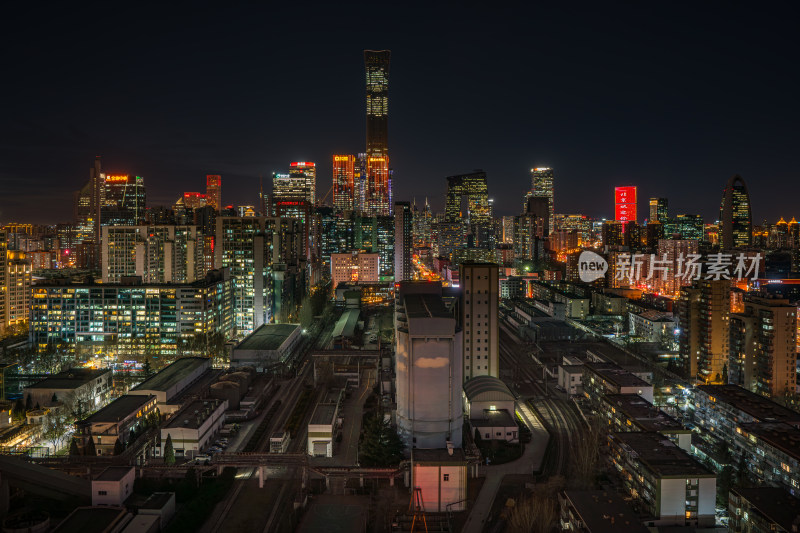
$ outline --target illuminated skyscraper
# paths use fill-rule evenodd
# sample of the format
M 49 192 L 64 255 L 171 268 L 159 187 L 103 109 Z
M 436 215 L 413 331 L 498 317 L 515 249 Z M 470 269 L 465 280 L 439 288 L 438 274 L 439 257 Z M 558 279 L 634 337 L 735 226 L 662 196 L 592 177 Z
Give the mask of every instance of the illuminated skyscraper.
M 535 168 L 531 170 L 532 180 L 531 195 L 535 197 L 548 197 L 549 224 L 548 226 L 551 232 L 555 227 L 554 214 L 554 173 L 552 168 Z
M 104 175 L 104 189 L 103 204 L 101 208 L 101 225 L 135 225 L 144 223 L 146 207 L 146 193 L 143 178 L 139 176 L 119 175 Z
M 668 217 L 668 198 L 651 198 L 649 201 L 649 222 L 665 222 Z
M 216 212 L 219 212 L 222 205 L 221 200 L 221 175 L 207 175 L 207 184 L 206 199 L 207 205 L 213 207 Z
M 366 77 L 366 178 L 364 196 L 364 212 L 370 216 L 381 215 L 391 216 L 392 212 L 392 186 L 389 165 L 388 142 L 388 91 L 389 69 L 391 52 L 387 50 L 378 51 L 364 50 Z
M 391 52 L 387 50 L 375 51 L 365 49 L 364 53 L 366 76 L 366 101 L 367 117 L 366 121 L 367 155 L 371 157 L 388 157 L 388 91 L 389 71 Z
M 333 194 L 334 206 L 338 209 L 343 210 L 352 210 L 356 209 L 357 189 L 355 179 L 355 157 L 351 155 L 333 155 L 333 174 L 332 178 L 333 186 Z
M 750 201 L 747 187 L 742 177 L 738 175 L 734 175 L 729 179 L 724 190 L 720 211 L 720 222 L 721 248 L 727 249 L 750 246 L 752 242 L 752 222 Z
M 487 177 L 485 172 L 478 170 L 472 173 L 447 177 L 448 186 L 445 209 L 445 223 L 454 236 L 458 233 L 463 234 L 465 238 L 460 245 L 454 237 L 451 244 L 456 248 L 460 248 L 462 244 L 466 244 L 468 248 L 485 250 L 494 252 L 493 225 L 489 206 Z M 490 261 L 492 256 L 488 253 L 483 255 L 482 261 Z M 463 231 L 458 232 L 459 228 Z
M 315 194 L 316 188 L 316 168 L 314 162 L 292 162 L 289 174 L 292 178 L 298 178 L 302 180 L 303 194 L 303 199 L 307 200 L 312 206 L 315 205 L 316 198 Z

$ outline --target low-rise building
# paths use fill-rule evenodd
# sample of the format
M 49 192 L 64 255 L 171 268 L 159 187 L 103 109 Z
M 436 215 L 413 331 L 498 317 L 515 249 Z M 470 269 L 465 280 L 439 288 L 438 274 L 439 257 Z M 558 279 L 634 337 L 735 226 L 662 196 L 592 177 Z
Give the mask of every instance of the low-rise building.
M 560 523 L 561 530 L 576 533 L 648 533 L 648 529 L 644 526 L 638 516 L 618 493 L 614 492 L 601 490 L 567 490 L 559 493 Z
M 290 440 L 290 435 L 289 431 L 285 430 L 280 430 L 273 433 L 270 438 L 270 453 L 285 453 L 288 449 L 289 444 Z
M 781 422 L 756 422 L 740 424 L 736 430 L 735 446 L 739 454 L 743 454 L 745 458 L 744 462 L 749 474 L 761 484 L 783 487 L 794 496 L 800 496 L 800 428 Z
M 665 341 L 674 339 L 677 324 L 675 319 L 671 315 L 654 310 L 648 310 L 641 312 L 629 312 L 629 327 L 631 335 L 642 338 L 647 342 L 658 343 Z
M 481 439 L 488 440 L 504 440 L 510 442 L 519 442 L 519 431 L 515 416 L 515 397 L 508 388 L 500 379 L 490 376 L 479 376 L 465 382 L 463 386 L 464 400 L 464 412 L 470 423 L 471 430 L 478 433 Z
M 598 407 L 603 396 L 610 394 L 636 394 L 652 403 L 654 395 L 652 385 L 630 372 L 613 363 L 600 363 L 588 362 L 583 367 L 584 371 L 583 380 L 584 395 L 589 399 L 593 406 Z
M 426 512 L 438 512 L 442 513 L 448 511 L 457 512 L 462 511 L 466 508 L 467 488 L 467 468 L 468 462 L 462 448 L 454 449 L 415 449 L 413 453 L 413 465 L 412 482 L 414 487 L 419 487 Z
M 337 428 L 338 405 L 320 403 L 315 408 L 308 426 L 308 439 L 307 446 L 308 454 L 315 457 L 333 457 L 333 441 L 335 432 Z
M 112 372 L 108 369 L 73 368 L 50 376 L 23 389 L 23 396 L 27 404 L 29 397 L 31 405 L 43 407 L 78 401 L 82 403 L 85 410 L 92 411 L 107 401 L 111 386 Z
M 226 401 L 214 399 L 198 399 L 190 403 L 174 415 L 161 429 L 161 445 L 158 451 L 163 458 L 167 437 L 171 438 L 176 458 L 190 459 L 197 455 L 217 438 L 225 422 Z
M 128 395 L 136 395 L 155 396 L 159 405 L 159 409 L 164 413 L 174 412 L 180 406 L 173 402 L 177 397 L 211 368 L 211 359 L 204 357 L 186 357 L 177 360 L 129 391 Z
M 783 489 L 772 487 L 744 488 L 735 487 L 730 490 L 728 500 L 728 510 L 729 514 L 728 531 L 735 533 L 793 533 L 800 529 L 800 499 L 792 496 Z
M 633 498 L 640 510 L 653 518 L 645 520 L 645 525 L 652 526 L 668 525 L 689 526 L 714 526 L 715 520 L 716 475 L 671 441 L 659 433 L 641 432 L 611 433 L 608 438 L 610 449 L 609 459 L 613 468 L 621 478 L 627 493 Z
M 233 348 L 231 359 L 231 367 L 250 366 L 261 372 L 288 362 L 294 354 L 294 349 L 300 341 L 302 333 L 302 329 L 299 324 L 263 324 L 249 335 Z
M 154 395 L 125 395 L 114 401 L 85 419 L 77 422 L 76 436 L 81 440 L 81 447 L 86 451 L 90 438 L 94 440 L 97 455 L 113 455 L 117 439 L 123 447 L 129 440 L 131 432 L 142 426 L 147 416 L 156 410 L 157 400 Z
M 575 396 L 583 394 L 583 365 L 569 365 L 563 364 L 558 366 L 558 386 L 571 396 Z
M 105 506 L 122 507 L 124 503 L 132 493 L 135 479 L 135 468 L 128 466 L 109 466 L 96 477 L 92 481 L 92 506 Z
M 156 516 L 159 521 L 160 530 L 165 531 L 167 525 L 175 514 L 176 510 L 176 498 L 174 492 L 155 492 L 149 496 L 145 502 L 138 507 L 138 515 Z
M 691 452 L 691 430 L 685 427 L 679 422 L 637 394 L 615 394 L 604 396 L 600 404 L 599 413 L 602 419 L 607 422 L 607 429 L 608 433 L 637 431 L 658 433 L 666 437 L 687 452 Z
M 122 531 L 129 524 L 133 517 L 126 509 L 115 507 L 107 507 L 78 507 L 73 511 L 60 523 L 53 529 L 53 533 L 81 533 L 91 531 L 106 533 L 117 533 Z

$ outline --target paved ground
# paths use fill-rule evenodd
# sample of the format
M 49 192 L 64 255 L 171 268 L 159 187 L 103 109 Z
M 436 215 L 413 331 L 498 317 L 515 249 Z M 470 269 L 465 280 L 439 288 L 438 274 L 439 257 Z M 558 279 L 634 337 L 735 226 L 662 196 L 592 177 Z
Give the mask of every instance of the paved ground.
M 297 530 L 302 533 L 358 533 L 366 531 L 367 526 L 369 498 L 361 496 L 319 495 L 312 501 Z
M 498 490 L 505 476 L 511 474 L 532 473 L 540 469 L 549 440 L 549 435 L 533 412 L 522 402 L 518 404 L 517 409 L 532 433 L 532 441 L 525 446 L 525 450 L 522 457 L 515 461 L 500 465 L 480 466 L 480 474 L 486 477 L 480 492 L 473 505 L 464 527 L 461 533 L 480 533 L 486 525 L 486 521 L 490 513 Z

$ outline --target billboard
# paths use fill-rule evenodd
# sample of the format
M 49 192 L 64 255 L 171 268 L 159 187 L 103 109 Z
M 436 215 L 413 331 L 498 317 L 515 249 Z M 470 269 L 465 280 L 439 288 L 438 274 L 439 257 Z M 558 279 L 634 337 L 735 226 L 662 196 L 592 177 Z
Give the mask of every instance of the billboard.
M 637 221 L 637 188 L 634 186 L 615 187 L 615 220 L 623 222 L 633 221 Z

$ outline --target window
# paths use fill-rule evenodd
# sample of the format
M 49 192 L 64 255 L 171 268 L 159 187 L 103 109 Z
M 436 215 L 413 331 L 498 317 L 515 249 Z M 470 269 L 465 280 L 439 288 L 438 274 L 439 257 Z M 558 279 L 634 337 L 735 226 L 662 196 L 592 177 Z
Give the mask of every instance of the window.
M 98 495 L 103 496 L 107 495 L 107 491 L 103 490 L 99 490 L 98 493 Z
M 443 474 L 443 480 L 444 482 L 448 482 L 449 480 L 449 474 Z

